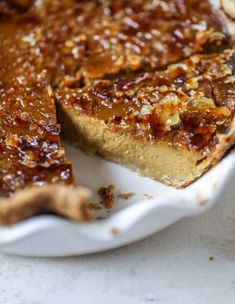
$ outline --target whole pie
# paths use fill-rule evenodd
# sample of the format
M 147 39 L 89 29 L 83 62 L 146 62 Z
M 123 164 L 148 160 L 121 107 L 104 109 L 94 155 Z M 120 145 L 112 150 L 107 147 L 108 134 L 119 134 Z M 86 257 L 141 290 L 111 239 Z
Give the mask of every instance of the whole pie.
M 155 1 L 147 0 L 126 1 L 94 0 L 81 1 L 71 0 L 38 1 L 28 0 L 0 1 L 0 196 L 0 224 L 12 224 L 35 214 L 52 212 L 77 220 L 89 220 L 91 216 L 88 206 L 90 191 L 75 185 L 71 165 L 60 142 L 60 128 L 66 139 L 90 153 L 97 153 L 106 158 L 123 164 L 147 176 L 176 187 L 187 186 L 199 177 L 218 161 L 235 141 L 234 108 L 235 95 L 234 84 L 235 52 L 231 47 L 230 38 L 224 17 L 208 1 L 194 0 Z

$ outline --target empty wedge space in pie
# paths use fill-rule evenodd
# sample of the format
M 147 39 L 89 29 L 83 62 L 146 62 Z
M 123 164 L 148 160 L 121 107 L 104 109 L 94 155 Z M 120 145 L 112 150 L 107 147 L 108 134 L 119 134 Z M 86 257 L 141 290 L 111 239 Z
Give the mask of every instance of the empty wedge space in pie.
M 12 224 L 36 214 L 52 212 L 76 220 L 91 220 L 91 215 L 88 207 L 90 191 L 75 184 L 71 165 L 61 144 L 61 129 L 65 139 L 89 153 L 97 153 L 103 157 L 122 164 L 140 173 L 172 186 L 179 187 L 187 186 L 218 162 L 225 152 L 234 142 L 234 72 L 235 58 L 225 16 L 208 1 L 191 0 L 139 1 L 60 0 L 51 1 L 16 0 L 0 2 L 0 153 L 0 225 Z

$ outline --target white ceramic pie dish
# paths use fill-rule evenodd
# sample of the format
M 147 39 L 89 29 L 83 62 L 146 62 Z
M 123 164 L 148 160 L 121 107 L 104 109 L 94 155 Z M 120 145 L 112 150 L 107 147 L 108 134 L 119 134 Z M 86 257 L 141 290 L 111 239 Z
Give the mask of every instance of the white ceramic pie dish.
M 141 177 L 134 173 L 118 165 L 103 160 L 98 157 L 88 157 L 78 150 L 66 145 L 66 150 L 74 166 L 74 172 L 79 183 L 92 188 L 95 192 L 102 186 L 115 185 L 118 193 L 136 192 L 133 197 L 125 201 L 119 200 L 111 214 L 102 214 L 106 219 L 96 221 L 90 224 L 79 224 L 51 215 L 38 216 L 9 228 L 0 227 L 0 252 L 22 255 L 43 257 L 54 256 L 67 256 L 99 252 L 128 244 L 151 235 L 185 217 L 190 217 L 198 215 L 205 211 L 218 201 L 226 187 L 226 183 L 231 183 L 235 174 L 235 154 L 229 155 L 213 169 L 191 186 L 184 190 L 177 190 L 163 185 L 150 179 Z M 94 203 L 99 197 L 93 197 Z

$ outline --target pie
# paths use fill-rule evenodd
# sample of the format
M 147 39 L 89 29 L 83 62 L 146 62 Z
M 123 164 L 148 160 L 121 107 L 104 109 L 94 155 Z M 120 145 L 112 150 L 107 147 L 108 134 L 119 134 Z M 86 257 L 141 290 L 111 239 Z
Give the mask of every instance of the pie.
M 9 225 L 36 214 L 52 212 L 77 220 L 87 220 L 91 218 L 88 206 L 90 191 L 75 185 L 71 165 L 60 142 L 60 124 L 65 138 L 90 153 L 96 152 L 104 157 L 121 163 L 166 184 L 181 187 L 186 186 L 200 176 L 219 160 L 234 141 L 234 54 L 230 44 L 230 37 L 223 16 L 208 1 L 192 0 L 157 1 L 143 0 L 128 1 L 92 0 L 83 1 L 69 0 L 40 1 L 26 0 L 11 0 L 0 3 L 0 181 L 0 224 Z

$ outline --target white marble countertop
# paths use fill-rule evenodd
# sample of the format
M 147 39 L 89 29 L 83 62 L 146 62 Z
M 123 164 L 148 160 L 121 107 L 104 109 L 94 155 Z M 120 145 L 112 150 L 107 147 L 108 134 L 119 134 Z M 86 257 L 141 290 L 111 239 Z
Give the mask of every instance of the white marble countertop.
M 201 303 L 226 304 L 235 303 L 235 205 L 234 180 L 220 200 L 219 204 L 202 216 L 192 219 L 186 219 L 155 235 L 145 240 L 118 250 L 87 256 L 57 259 L 44 259 L 26 258 L 0 255 L 0 304 L 67 304 L 100 303 L 104 304 L 137 303 L 148 303 L 173 304 L 184 303 L 197 304 Z

